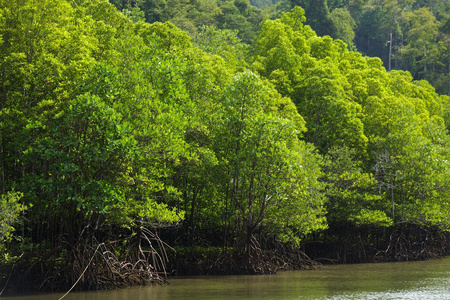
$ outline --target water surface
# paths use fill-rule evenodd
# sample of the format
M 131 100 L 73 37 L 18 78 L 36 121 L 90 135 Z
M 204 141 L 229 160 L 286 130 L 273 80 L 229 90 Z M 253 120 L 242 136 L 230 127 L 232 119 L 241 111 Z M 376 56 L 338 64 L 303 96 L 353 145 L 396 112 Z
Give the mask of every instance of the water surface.
M 450 299 L 450 258 L 421 262 L 338 265 L 325 265 L 321 270 L 279 272 L 275 275 L 255 276 L 241 276 L 169 278 L 171 284 L 163 287 L 156 286 L 136 287 L 122 290 L 76 293 L 70 293 L 64 300 L 115 300 L 130 299 L 163 300 L 250 299 L 273 300 L 328 299 L 338 300 L 345 299 Z M 10 297 L 2 297 L 1 300 L 23 300 L 34 299 L 39 300 L 58 299 L 63 293 L 30 296 Z

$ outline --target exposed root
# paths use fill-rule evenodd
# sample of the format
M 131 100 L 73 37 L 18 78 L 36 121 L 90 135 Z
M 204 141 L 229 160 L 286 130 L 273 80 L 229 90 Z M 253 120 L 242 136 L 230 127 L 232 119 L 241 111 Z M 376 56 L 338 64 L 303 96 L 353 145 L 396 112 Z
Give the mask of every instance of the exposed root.
M 66 291 L 70 289 L 79 290 L 100 290 L 122 288 L 136 285 L 165 284 L 167 275 L 166 268 L 168 259 L 166 251 L 170 247 L 162 241 L 156 234 L 145 228 L 140 228 L 138 232 L 114 241 L 106 243 L 100 243 L 93 236 L 89 239 L 81 239 L 77 242 L 61 241 L 57 247 L 38 258 L 31 266 L 22 272 L 20 278 L 16 278 L 15 287 L 22 286 L 24 281 L 35 282 L 34 286 L 29 286 L 29 290 L 52 291 Z
M 406 226 L 399 226 L 395 227 L 389 238 L 389 241 L 385 250 L 379 251 L 375 256 L 378 261 L 406 261 L 425 260 L 442 257 L 448 255 L 450 247 L 449 237 L 446 233 L 439 229 L 434 227 L 425 228 L 412 224 L 406 224 Z
M 311 259 L 305 252 L 297 248 L 293 248 L 285 244 L 279 243 L 276 248 L 276 249 L 271 252 L 271 258 L 277 266 L 277 270 L 310 270 L 319 268 L 323 265 L 316 260 Z
M 166 245 L 160 240 L 158 236 L 146 229 L 142 228 L 139 237 L 136 242 L 129 246 L 125 257 L 119 259 L 115 253 L 118 253 L 111 243 L 108 248 L 105 244 L 102 248 L 101 259 L 104 264 L 104 270 L 98 274 L 98 286 L 103 289 L 118 288 L 135 285 L 145 285 L 151 283 L 164 284 L 166 280 L 166 264 L 168 260 L 165 249 Z M 156 243 L 156 248 L 152 245 Z M 160 249 L 160 253 L 155 249 Z
M 195 260 L 182 258 L 177 259 L 179 263 L 185 261 L 191 268 L 184 266 L 179 269 L 179 274 L 184 276 L 183 270 L 186 269 L 192 272 L 192 266 L 195 266 L 196 272 L 187 274 L 206 275 L 255 274 L 261 275 L 264 274 L 273 274 L 280 270 L 287 270 L 314 269 L 322 267 L 320 263 L 311 259 L 301 250 L 282 243 L 272 243 L 269 248 L 264 249 L 256 239 L 252 238 L 250 244 L 245 248 L 223 249 L 222 251 L 203 259 L 199 259 Z M 200 253 L 197 257 L 201 257 Z

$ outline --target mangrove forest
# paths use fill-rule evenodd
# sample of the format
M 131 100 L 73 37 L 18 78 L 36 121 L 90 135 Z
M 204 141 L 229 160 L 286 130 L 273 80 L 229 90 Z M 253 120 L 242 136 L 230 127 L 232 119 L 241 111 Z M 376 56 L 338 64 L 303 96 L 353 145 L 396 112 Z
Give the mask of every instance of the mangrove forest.
M 450 255 L 450 3 L 445 0 L 208 0 L 0 0 L 0 295 L 5 292 L 92 290 L 165 283 L 173 275 L 268 274 L 283 270 L 316 268 L 319 264 L 423 260 Z

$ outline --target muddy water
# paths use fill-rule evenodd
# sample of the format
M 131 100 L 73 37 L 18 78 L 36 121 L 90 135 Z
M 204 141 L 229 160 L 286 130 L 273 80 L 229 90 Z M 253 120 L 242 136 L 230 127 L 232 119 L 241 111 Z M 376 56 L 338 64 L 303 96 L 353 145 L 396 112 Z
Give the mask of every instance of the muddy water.
M 70 293 L 64 300 L 117 300 L 121 299 L 172 300 L 248 299 L 293 299 L 411 299 L 450 299 L 450 258 L 445 259 L 419 262 L 346 265 L 326 265 L 322 269 L 313 271 L 301 271 L 279 272 L 275 275 L 259 276 L 192 277 L 188 278 L 169 278 L 171 284 L 163 287 L 154 286 L 129 288 L 121 290 L 77 293 Z M 58 299 L 63 294 L 42 294 L 29 296 L 11 297 L 1 297 L 0 300 L 23 300 L 34 299 L 39 300 Z

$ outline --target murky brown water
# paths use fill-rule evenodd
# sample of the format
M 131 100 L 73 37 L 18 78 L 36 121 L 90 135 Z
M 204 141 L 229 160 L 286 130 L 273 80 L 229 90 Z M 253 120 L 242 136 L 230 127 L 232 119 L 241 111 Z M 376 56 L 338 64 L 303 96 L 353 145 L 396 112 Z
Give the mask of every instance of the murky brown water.
M 170 300 L 243 299 L 293 299 L 403 299 L 450 299 L 450 258 L 421 262 L 344 265 L 338 265 L 324 266 L 321 270 L 281 272 L 275 275 L 257 276 L 192 277 L 188 278 L 169 278 L 171 284 L 163 287 L 154 286 L 144 287 L 136 287 L 122 290 L 76 293 L 70 293 L 64 300 L 116 300 L 123 299 Z M 14 297 L 1 297 L 1 300 L 23 300 L 34 299 L 38 300 L 59 299 L 61 294 L 48 294 Z

